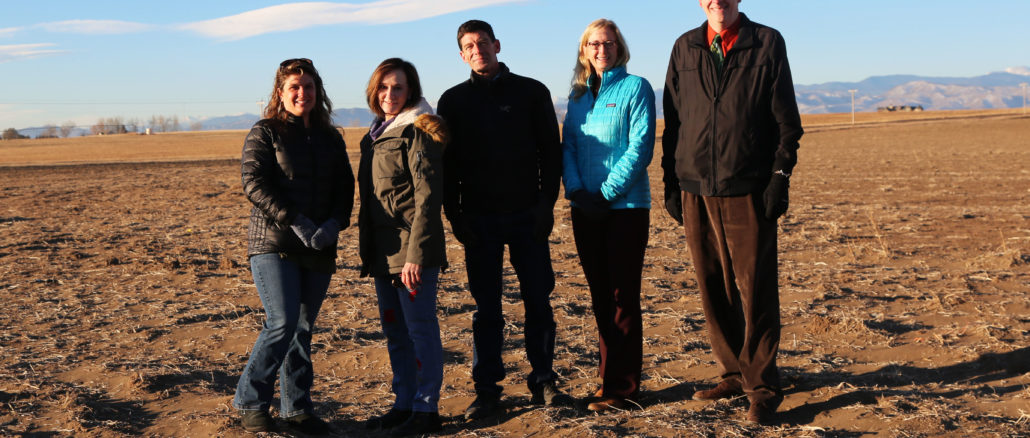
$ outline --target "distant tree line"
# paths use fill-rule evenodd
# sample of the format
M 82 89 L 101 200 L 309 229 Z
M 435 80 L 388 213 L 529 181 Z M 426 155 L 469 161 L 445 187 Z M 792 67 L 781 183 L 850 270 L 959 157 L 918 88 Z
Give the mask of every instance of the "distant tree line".
M 18 133 L 18 131 L 14 128 L 9 128 L 4 130 L 2 134 L 2 140 L 6 140 L 21 139 L 28 138 L 28 136 L 24 136 Z
M 183 125 L 178 116 L 153 115 L 148 121 L 143 121 L 137 118 L 131 118 L 127 119 L 120 117 L 99 118 L 93 125 L 89 126 L 89 132 L 93 135 L 105 135 L 147 132 L 148 128 L 150 133 L 182 131 Z M 58 126 L 53 124 L 45 124 L 36 138 L 68 138 L 79 126 L 70 120 Z M 9 128 L 2 133 L 2 140 L 30 138 L 28 136 L 22 135 L 14 128 Z M 200 131 L 204 125 L 198 121 L 189 123 L 189 131 Z

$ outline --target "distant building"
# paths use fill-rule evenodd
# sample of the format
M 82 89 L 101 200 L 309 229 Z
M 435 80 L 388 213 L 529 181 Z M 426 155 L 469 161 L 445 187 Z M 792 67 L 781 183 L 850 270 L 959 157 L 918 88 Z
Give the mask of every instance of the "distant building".
M 890 105 L 883 107 L 878 107 L 877 110 L 879 112 L 920 112 L 924 110 L 922 105 Z

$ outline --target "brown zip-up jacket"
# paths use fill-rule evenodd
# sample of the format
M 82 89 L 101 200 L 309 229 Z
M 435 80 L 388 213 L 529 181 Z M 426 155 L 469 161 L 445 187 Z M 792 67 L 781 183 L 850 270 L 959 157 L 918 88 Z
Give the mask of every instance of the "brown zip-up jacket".
M 681 190 L 704 196 L 733 196 L 763 191 L 775 170 L 790 174 L 797 160 L 798 143 L 803 133 L 784 41 L 779 31 L 751 21 L 742 13 L 738 39 L 726 55 L 722 76 L 718 72 L 707 43 L 707 23 L 682 35 L 675 43 L 670 59 L 664 93 L 663 169 L 666 192 Z

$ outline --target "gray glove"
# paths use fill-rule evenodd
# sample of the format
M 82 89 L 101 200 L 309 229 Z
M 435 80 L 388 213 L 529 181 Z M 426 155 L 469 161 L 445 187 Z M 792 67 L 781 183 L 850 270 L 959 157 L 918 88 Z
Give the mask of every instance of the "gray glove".
M 291 228 L 305 246 L 311 248 L 311 239 L 317 230 L 316 225 L 308 218 L 302 214 L 298 214 L 295 218 L 291 227 Z
M 334 219 L 331 218 L 324 222 L 314 233 L 311 237 L 310 241 L 312 249 L 321 250 L 327 248 L 336 243 L 340 229 L 340 224 Z

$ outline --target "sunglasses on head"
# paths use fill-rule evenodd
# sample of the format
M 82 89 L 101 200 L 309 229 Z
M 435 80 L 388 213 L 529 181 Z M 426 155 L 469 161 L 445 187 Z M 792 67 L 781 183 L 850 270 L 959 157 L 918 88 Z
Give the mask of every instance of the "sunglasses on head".
M 291 65 L 296 63 L 305 64 L 309 65 L 313 67 L 313 63 L 310 59 L 306 58 L 292 58 L 284 61 L 280 63 L 280 69 L 283 69 Z

